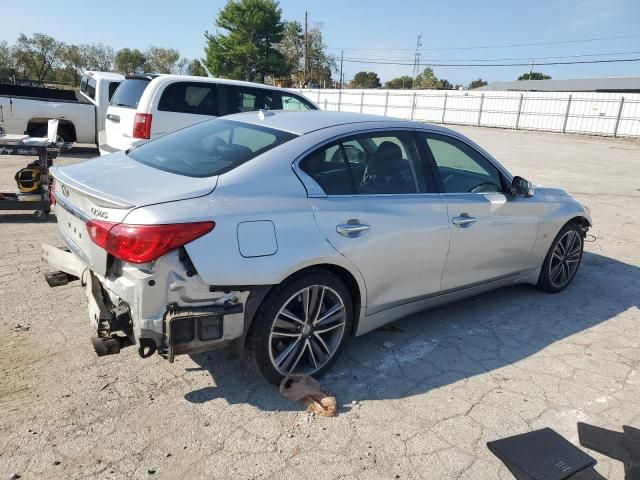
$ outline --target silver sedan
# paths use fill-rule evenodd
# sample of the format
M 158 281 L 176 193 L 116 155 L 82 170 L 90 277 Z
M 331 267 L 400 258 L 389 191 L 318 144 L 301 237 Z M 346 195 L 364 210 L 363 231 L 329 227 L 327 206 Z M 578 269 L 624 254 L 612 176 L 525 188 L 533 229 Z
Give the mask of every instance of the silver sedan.
M 43 245 L 43 253 L 52 270 L 45 276 L 52 287 L 79 279 L 88 299 L 89 318 L 96 332 L 93 342 L 98 355 L 117 354 L 124 346 L 135 345 L 143 358 L 157 352 L 171 361 L 177 355 L 234 346 L 242 350 L 249 363 L 274 384 L 290 373 L 322 374 L 335 361 L 350 336 L 363 334 L 406 315 L 507 285 L 528 283 L 548 292 L 559 292 L 570 284 L 581 262 L 585 235 L 592 222 L 588 210 L 562 189 L 538 187 L 508 172 L 494 157 L 464 136 L 446 128 L 383 117 L 321 111 L 305 112 L 259 111 L 212 120 L 173 133 L 133 149 L 75 165 L 54 168 L 56 212 L 64 249 Z

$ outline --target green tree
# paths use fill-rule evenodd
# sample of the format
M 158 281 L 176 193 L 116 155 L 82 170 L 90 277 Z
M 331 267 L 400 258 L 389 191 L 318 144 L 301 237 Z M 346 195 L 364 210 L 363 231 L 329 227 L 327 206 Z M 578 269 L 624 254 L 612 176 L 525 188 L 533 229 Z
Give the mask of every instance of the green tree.
M 250 81 L 257 79 L 264 80 L 264 76 L 280 76 L 289 73 L 289 66 L 285 57 L 276 47 L 283 40 L 284 25 L 282 18 L 282 12 L 277 1 L 273 0 L 229 0 L 225 7 L 221 9 L 215 22 L 216 27 L 224 31 L 211 34 L 205 31 L 206 47 L 206 66 L 211 73 L 215 75 Z
M 280 52 L 284 55 L 289 68 L 291 77 L 294 83 L 300 83 L 303 79 L 304 36 L 301 24 L 297 20 L 284 23 L 283 36 L 277 47 Z
M 170 48 L 163 48 L 152 46 L 146 50 L 145 56 L 144 71 L 152 73 L 168 74 L 173 72 L 180 58 L 180 54 L 177 50 Z
M 439 80 L 435 75 L 432 68 L 426 67 L 421 73 L 416 76 L 414 83 L 414 88 L 423 89 L 437 89 L 439 86 Z
M 11 75 L 14 66 L 13 57 L 12 59 L 11 49 L 6 41 L 0 41 L 0 77 L 7 76 Z
M 28 37 L 24 34 L 20 34 L 13 49 L 13 55 L 15 63 L 18 67 L 24 77 L 32 78 L 39 81 L 43 81 L 59 63 L 59 55 L 63 45 L 62 43 L 47 35 L 40 33 L 34 33 L 32 37 Z
M 208 77 L 208 74 L 205 68 L 202 64 L 198 59 L 193 59 L 188 65 L 186 70 L 188 75 L 206 77 Z
M 528 72 L 524 74 L 523 74 L 518 77 L 518 80 L 544 80 L 551 79 L 552 77 L 548 75 L 538 72 Z
M 487 85 L 488 83 L 480 78 L 478 79 L 473 81 L 469 83 L 468 89 L 473 89 L 481 87 Z
M 133 73 L 143 73 L 146 62 L 146 58 L 144 53 L 137 49 L 124 48 L 115 53 L 114 68 L 117 72 L 124 74 Z
M 323 38 L 322 31 L 318 26 L 314 26 L 308 32 L 308 74 L 309 78 L 305 80 L 316 80 L 320 85 L 331 84 L 332 78 L 332 73 L 337 71 L 336 60 L 334 56 L 327 53 L 327 48 Z
M 380 88 L 381 86 L 380 80 L 378 76 L 375 72 L 368 72 L 362 71 L 355 74 L 352 80 L 349 85 L 350 88 Z
M 66 70 L 74 85 L 78 85 L 80 76 L 86 67 L 86 58 L 80 46 L 76 45 L 64 45 L 60 51 L 60 59 Z
M 448 80 L 444 79 L 438 79 L 438 78 L 430 67 L 426 67 L 416 78 L 414 82 L 414 88 L 421 89 L 440 89 L 449 90 L 455 88 Z
M 438 85 L 437 89 L 447 90 L 451 90 L 454 89 L 454 85 L 449 82 L 448 80 L 444 79 L 440 79 L 438 83 Z
M 388 89 L 412 89 L 414 80 L 412 76 L 404 75 L 385 82 L 384 87 Z
M 96 44 L 84 45 L 81 46 L 85 56 L 86 70 L 102 71 L 111 71 L 113 68 L 115 55 L 112 47 L 99 43 Z
M 314 81 L 321 85 L 332 82 L 332 75 L 336 70 L 336 60 L 334 56 L 327 53 L 327 47 L 324 41 L 322 31 L 319 26 L 313 26 L 308 32 L 308 65 L 307 78 L 305 78 L 304 69 L 304 37 L 301 24 L 295 21 L 285 23 L 282 40 L 278 45 L 279 51 L 285 56 L 293 83 L 299 85 L 305 82 Z

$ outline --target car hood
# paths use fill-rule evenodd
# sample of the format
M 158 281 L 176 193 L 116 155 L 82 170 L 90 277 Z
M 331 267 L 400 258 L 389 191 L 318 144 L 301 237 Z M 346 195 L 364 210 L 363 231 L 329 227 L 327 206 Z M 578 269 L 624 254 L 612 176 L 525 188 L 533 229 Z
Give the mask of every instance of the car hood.
M 180 175 L 160 170 L 133 160 L 124 152 L 118 152 L 113 154 L 92 159 L 81 163 L 53 168 L 52 173 L 59 181 L 102 201 L 123 208 L 128 208 L 193 198 L 206 195 L 214 190 L 217 184 L 217 176 L 198 178 Z

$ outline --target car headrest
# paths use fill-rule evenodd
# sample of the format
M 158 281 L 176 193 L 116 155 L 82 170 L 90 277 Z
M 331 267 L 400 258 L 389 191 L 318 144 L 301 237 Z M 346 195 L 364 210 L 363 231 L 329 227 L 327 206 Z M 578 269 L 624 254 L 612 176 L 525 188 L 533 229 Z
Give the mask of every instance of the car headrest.
M 367 166 L 368 174 L 384 175 L 395 171 L 398 167 L 398 162 L 403 160 L 401 148 L 395 143 L 388 141 L 383 141 L 377 148 L 370 161 Z

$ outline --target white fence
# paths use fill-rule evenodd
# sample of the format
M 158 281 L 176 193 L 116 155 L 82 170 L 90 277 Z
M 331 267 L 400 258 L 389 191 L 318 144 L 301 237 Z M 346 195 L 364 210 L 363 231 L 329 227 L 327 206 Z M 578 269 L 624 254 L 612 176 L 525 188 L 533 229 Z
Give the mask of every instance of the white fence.
M 330 89 L 312 90 L 297 90 L 325 110 L 369 113 L 435 123 L 468 125 L 612 136 L 640 137 L 640 94 L 597 93 L 593 92 L 531 92 L 497 91 L 387 90 Z

